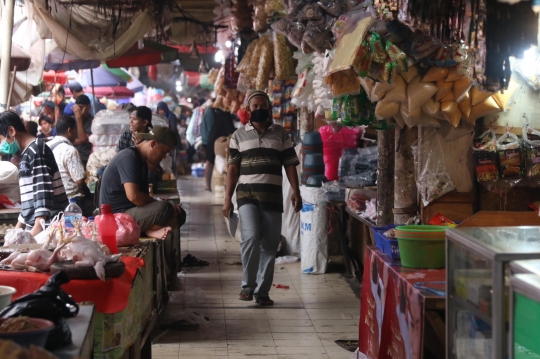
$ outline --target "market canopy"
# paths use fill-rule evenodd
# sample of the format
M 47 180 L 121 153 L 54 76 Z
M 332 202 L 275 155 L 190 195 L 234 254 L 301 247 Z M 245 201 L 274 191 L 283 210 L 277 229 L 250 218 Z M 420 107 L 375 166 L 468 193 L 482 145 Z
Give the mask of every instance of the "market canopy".
M 116 75 L 112 73 L 103 67 L 100 67 L 93 70 L 93 83 L 94 87 L 107 87 L 126 86 L 127 81 Z M 84 87 L 92 86 L 91 71 L 86 71 L 81 77 L 81 85 Z
M 122 55 L 114 59 L 106 61 L 107 66 L 111 68 L 145 66 L 154 65 L 160 63 L 169 63 L 179 59 L 179 54 L 177 49 L 151 41 L 145 40 L 143 41 L 144 47 L 139 48 L 138 43 L 136 43 Z
M 126 87 L 122 86 L 107 86 L 103 87 L 94 87 L 94 94 L 96 97 L 119 98 L 130 98 L 134 96 L 134 92 Z M 92 94 L 92 87 L 87 87 L 83 90 L 87 93 Z
M 30 67 L 31 61 L 30 54 L 17 44 L 12 44 L 11 59 L 11 66 L 10 70 L 12 71 L 16 68 L 18 72 L 22 71 L 26 71 Z
M 96 68 L 100 66 L 100 60 L 83 60 L 69 54 L 65 52 L 59 48 L 56 48 L 48 54 L 46 60 L 45 66 L 45 70 L 61 71 L 78 70 L 85 69 Z

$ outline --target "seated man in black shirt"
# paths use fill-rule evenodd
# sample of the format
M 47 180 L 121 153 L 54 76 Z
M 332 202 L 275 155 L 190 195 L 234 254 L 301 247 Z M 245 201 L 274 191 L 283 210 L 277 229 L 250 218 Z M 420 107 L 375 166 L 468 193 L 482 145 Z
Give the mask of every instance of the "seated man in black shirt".
M 167 201 L 157 201 L 148 194 L 148 165 L 158 165 L 172 149 L 176 148 L 176 136 L 171 130 L 165 127 L 155 127 L 151 133 L 137 134 L 142 141 L 134 147 L 127 148 L 119 152 L 112 160 L 106 168 L 101 181 L 100 198 L 99 204 L 110 204 L 114 213 L 122 212 L 131 215 L 141 228 L 141 232 L 152 238 L 164 239 L 170 231 L 184 225 L 187 216 L 181 205 L 173 206 Z

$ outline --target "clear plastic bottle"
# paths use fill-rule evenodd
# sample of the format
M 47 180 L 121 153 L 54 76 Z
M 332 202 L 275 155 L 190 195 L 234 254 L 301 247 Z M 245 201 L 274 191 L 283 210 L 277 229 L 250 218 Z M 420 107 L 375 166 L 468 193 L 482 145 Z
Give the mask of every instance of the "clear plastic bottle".
M 112 213 L 112 207 L 108 204 L 101 204 L 101 214 L 94 219 L 96 223 L 100 241 L 107 246 L 112 254 L 117 254 L 118 250 L 116 240 L 116 236 L 117 226 L 116 221 Z
M 65 226 L 67 228 L 75 228 L 75 225 L 82 222 L 82 212 L 81 208 L 77 205 L 76 200 L 77 199 L 73 198 L 69 200 L 70 203 L 66 208 L 64 212 L 64 216 Z

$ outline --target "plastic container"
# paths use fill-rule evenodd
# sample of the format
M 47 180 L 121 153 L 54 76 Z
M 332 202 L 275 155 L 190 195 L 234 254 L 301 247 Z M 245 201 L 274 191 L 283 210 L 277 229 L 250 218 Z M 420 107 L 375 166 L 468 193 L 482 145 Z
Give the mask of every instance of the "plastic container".
M 334 132 L 334 129 L 328 125 L 326 126 L 322 126 L 319 130 L 323 143 L 323 151 L 325 167 L 325 174 L 329 181 L 338 180 L 338 175 L 339 161 L 344 149 L 347 148 L 357 148 L 357 138 L 362 135 L 363 130 L 359 127 L 353 128 L 342 127 L 338 132 Z
M 64 216 L 65 226 L 67 228 L 74 228 L 76 223 L 81 223 L 82 221 L 82 209 L 77 205 L 75 197 L 69 200 L 70 204 L 67 206 L 64 212 Z
M 416 225 L 418 226 L 400 226 L 396 227 L 396 236 L 398 240 L 402 266 L 411 268 L 422 269 L 428 269 L 445 268 L 445 257 L 446 229 L 449 227 L 437 226 Z
M 16 343 L 24 347 L 30 347 L 30 345 L 34 345 L 40 347 L 44 347 L 48 336 L 50 331 L 54 328 L 54 323 L 48 320 L 35 318 L 29 318 L 39 329 L 32 330 L 12 332 L 0 332 L 0 339 L 11 340 Z M 0 318 L 0 324 L 7 320 L 8 318 Z
M 323 183 L 328 182 L 328 181 L 324 175 L 320 174 L 318 175 L 313 175 L 308 178 L 306 186 L 309 187 L 321 187 Z
M 398 243 L 398 239 L 392 239 L 385 236 L 384 237 L 384 233 L 389 230 L 396 227 L 396 225 L 391 225 L 384 227 L 376 227 L 372 228 L 373 233 L 375 238 L 375 243 L 378 248 L 385 254 L 391 258 L 395 260 L 400 260 L 400 252 Z
M 192 176 L 197 178 L 201 178 L 205 176 L 205 168 L 200 167 L 198 168 L 193 168 L 191 174 L 192 172 Z
M 112 213 L 112 207 L 108 204 L 101 204 L 101 215 L 97 216 L 95 220 L 97 225 L 98 235 L 98 239 L 104 244 L 108 247 L 112 254 L 117 254 L 118 250 L 116 240 L 117 223 Z
M 309 178 L 314 175 L 324 175 L 325 166 L 323 159 L 323 155 L 319 153 L 311 153 L 306 155 L 303 167 L 302 182 L 304 184 L 306 184 Z
M 8 286 L 0 286 L 0 310 L 4 309 L 6 307 L 11 303 L 12 297 L 17 291 L 15 288 Z

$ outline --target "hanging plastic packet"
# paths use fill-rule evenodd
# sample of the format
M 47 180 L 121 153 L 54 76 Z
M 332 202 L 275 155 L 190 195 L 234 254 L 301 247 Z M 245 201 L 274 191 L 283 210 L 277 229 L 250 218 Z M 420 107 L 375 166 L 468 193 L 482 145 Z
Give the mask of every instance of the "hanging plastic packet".
M 378 63 L 382 63 L 386 62 L 387 54 L 384 48 L 381 37 L 378 33 L 374 33 L 370 35 L 369 39 L 369 43 L 371 51 L 373 61 L 377 62 Z
M 301 49 L 301 46 L 303 37 L 305 30 L 305 26 L 300 22 L 294 22 L 289 25 L 289 29 L 287 36 L 287 38 L 291 44 L 300 49 Z
M 318 3 L 321 9 L 322 9 L 332 16 L 336 17 L 340 16 L 342 12 L 342 8 L 340 0 L 319 0 Z
M 346 104 L 346 114 L 345 118 L 348 122 L 343 124 L 347 126 L 352 126 L 356 125 L 359 119 L 360 112 L 360 108 L 359 99 L 357 95 L 351 95 L 346 97 L 344 101 Z
M 526 124 L 523 128 L 523 137 L 525 157 L 525 168 L 524 172 L 526 176 L 530 179 L 540 179 L 540 132 L 533 129 Z
M 305 5 L 304 5 L 300 11 L 299 12 L 297 18 L 297 20 L 301 21 L 304 20 L 314 20 L 319 19 L 324 16 L 323 15 L 322 11 L 317 3 L 309 3 Z
M 382 75 L 381 80 L 390 84 L 394 84 L 394 77 L 396 73 L 396 63 L 392 61 L 387 61 L 386 63 L 382 64 L 381 69 L 381 73 Z M 390 60 L 390 58 L 387 59 Z
M 366 40 L 363 40 L 358 50 L 356 57 L 354 61 L 353 66 L 356 72 L 359 76 L 363 78 L 367 76 L 372 62 L 372 59 L 368 43 Z
M 489 188 L 498 180 L 499 176 L 498 164 L 497 143 L 495 132 L 493 130 L 489 130 L 474 140 L 473 145 L 473 158 L 478 182 L 479 182 Z
M 521 163 L 522 165 L 521 147 L 517 136 L 507 130 L 507 132 L 499 139 L 497 143 L 499 158 L 499 164 L 500 178 L 506 180 L 510 180 L 510 184 L 513 185 L 517 184 L 522 178 L 522 170 Z
M 397 46 L 393 44 L 389 41 L 387 41 L 386 44 L 386 50 L 388 54 L 392 60 L 396 65 L 398 71 L 401 72 L 407 72 L 408 70 L 408 61 L 406 56 L 404 52 L 400 50 Z
M 282 18 L 271 25 L 271 28 L 275 31 L 283 35 L 287 36 L 289 31 L 289 29 L 291 22 L 288 18 Z
M 335 98 L 333 99 L 332 110 L 332 119 L 334 120 L 338 120 L 340 117 L 340 112 L 343 99 L 344 98 Z
M 324 27 L 325 21 L 321 22 L 315 21 L 309 21 L 306 27 L 306 30 L 303 37 L 303 41 L 313 49 L 319 53 L 324 53 L 326 49 L 331 49 L 332 47 L 331 41 L 332 35 L 330 31 L 321 30 L 321 27 Z

